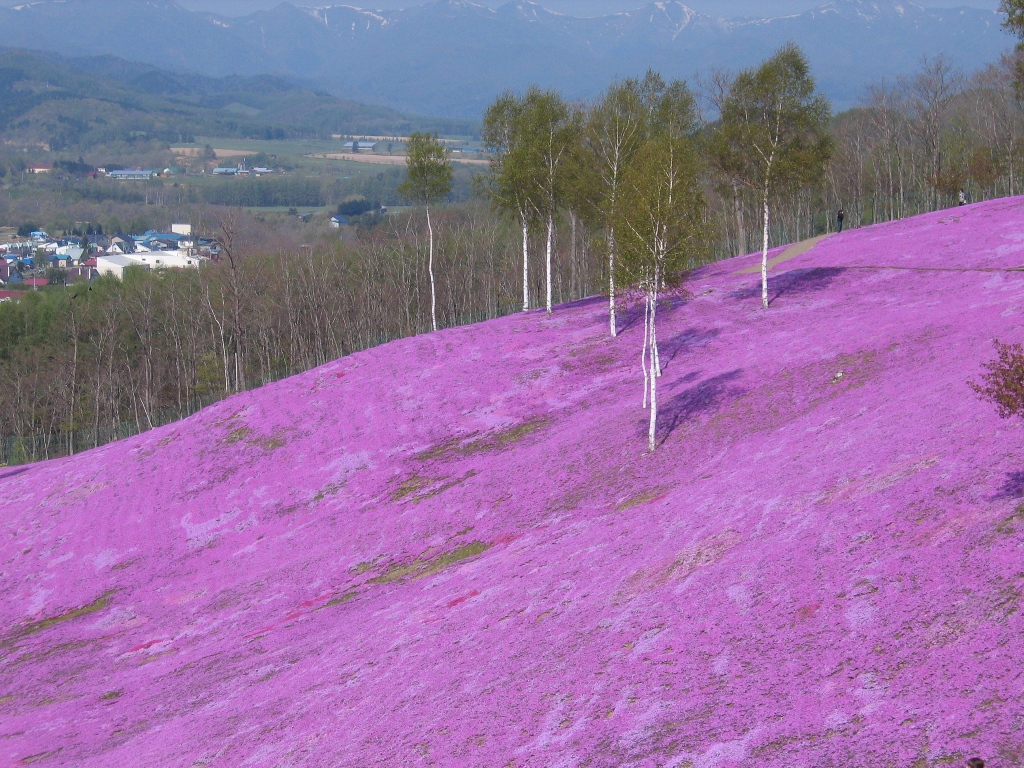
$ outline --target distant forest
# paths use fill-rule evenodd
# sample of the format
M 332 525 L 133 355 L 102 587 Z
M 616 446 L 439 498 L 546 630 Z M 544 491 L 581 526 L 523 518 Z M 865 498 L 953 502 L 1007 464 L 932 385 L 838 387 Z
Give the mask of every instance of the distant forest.
M 404 169 L 382 165 L 379 172 L 349 177 L 295 175 L 207 180 L 202 184 L 176 182 L 171 179 L 157 179 L 147 182 L 120 182 L 102 179 L 79 181 L 44 177 L 32 180 L 32 185 L 19 185 L 0 193 L 0 224 L 8 222 L 14 227 L 29 221 L 53 233 L 70 232 L 78 221 L 96 222 L 107 232 L 138 233 L 150 228 L 167 225 L 177 218 L 191 218 L 206 205 L 250 207 L 333 207 L 349 199 L 367 199 L 388 206 L 400 205 L 402 201 L 397 190 L 404 177 Z M 456 203 L 468 201 L 473 194 L 472 171 L 457 166 L 450 201 Z
M 196 272 L 137 273 L 121 283 L 106 277 L 88 286 L 52 287 L 0 307 L 0 386 L 6 394 L 0 429 L 12 461 L 84 449 L 132 426 L 143 429 L 216 397 L 306 369 L 355 350 L 430 328 L 426 221 L 415 207 L 343 238 L 316 225 L 271 226 L 233 207 L 255 199 L 327 201 L 331 182 L 283 179 L 232 180 L 204 202 L 163 200 L 172 209 L 114 198 L 117 190 L 141 188 L 112 185 L 110 201 L 76 200 L 78 220 L 117 216 L 125 227 L 134 215 L 185 216 L 226 243 L 232 257 Z M 874 86 L 858 107 L 828 120 L 829 154 L 819 173 L 773 192 L 771 246 L 834 230 L 837 210 L 845 208 L 847 228 L 873 224 L 955 205 L 961 189 L 970 202 L 1021 193 L 1024 169 L 1024 115 L 1014 81 L 1019 61 L 1010 57 L 968 77 L 937 57 L 906 80 Z M 500 162 L 477 186 L 478 198 L 436 210 L 439 323 L 443 327 L 515 311 L 522 302 L 521 219 L 499 199 Z M 700 115 L 691 138 L 702 162 L 699 191 L 711 245 L 698 261 L 749 252 L 762 246 L 761 200 L 715 141 L 736 79 L 718 72 L 695 85 Z M 606 212 L 582 178 L 577 158 L 552 198 L 552 264 L 555 302 L 605 292 L 609 277 Z M 565 105 L 573 157 L 589 158 L 586 136 L 618 84 L 592 105 Z M 534 211 L 528 217 L 532 307 L 542 295 L 546 224 Z M 365 190 L 366 196 L 389 200 L 402 173 L 385 171 L 390 190 Z M 3 194 L 0 206 L 19 206 L 18 199 Z

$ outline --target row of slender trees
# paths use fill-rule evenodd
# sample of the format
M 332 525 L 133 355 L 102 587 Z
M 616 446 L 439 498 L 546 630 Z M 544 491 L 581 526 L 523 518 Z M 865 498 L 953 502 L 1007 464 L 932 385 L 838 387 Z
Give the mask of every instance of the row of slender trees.
M 544 305 L 550 313 L 551 255 L 559 221 L 568 220 L 592 233 L 605 266 L 610 334 L 616 335 L 617 297 L 622 290 L 639 291 L 645 300 L 644 403 L 650 410 L 650 448 L 655 446 L 658 365 L 656 323 L 659 290 L 671 289 L 675 276 L 710 257 L 747 253 L 756 245 L 761 252 L 761 302 L 769 307 L 767 254 L 774 242 L 799 240 L 832 228 L 836 209 L 849 209 L 848 222 L 854 226 L 899 218 L 951 205 L 962 193 L 975 201 L 1020 192 L 1023 127 L 1020 99 L 1020 56 L 1009 56 L 968 79 L 942 56 L 925 60 L 916 74 L 872 87 L 861 104 L 833 120 L 829 102 L 817 93 L 806 61 L 797 47 L 788 45 L 759 67 L 733 75 L 717 72 L 699 83 L 696 96 L 682 82 L 665 83 L 657 74 L 616 82 L 593 104 L 570 104 L 556 92 L 532 88 L 522 95 L 506 92 L 486 111 L 482 133 L 494 160 L 480 188 L 496 207 L 519 223 L 522 255 L 522 309 L 534 306 L 530 290 L 531 244 L 544 267 Z
M 816 93 L 806 60 L 796 46 L 788 45 L 758 68 L 743 72 L 724 85 L 715 124 L 702 126 L 693 92 L 682 81 L 665 82 L 657 73 L 616 83 L 593 105 L 570 105 L 556 92 L 532 88 L 522 96 L 506 92 L 485 112 L 483 136 L 494 158 L 483 188 L 496 206 L 518 220 L 522 236 L 523 310 L 530 309 L 529 279 L 531 230 L 543 236 L 547 312 L 552 312 L 552 255 L 556 222 L 561 212 L 600 233 L 607 264 L 610 334 L 616 336 L 617 294 L 623 287 L 643 295 L 645 318 L 642 355 L 645 382 L 643 402 L 649 411 L 649 448 L 656 449 L 657 381 L 661 374 L 656 321 L 660 294 L 676 286 L 684 270 L 704 261 L 712 249 L 714 230 L 706 192 L 717 177 L 758 197 L 762 229 L 762 304 L 768 308 L 767 257 L 770 239 L 771 210 L 776 201 L 792 195 L 819 178 L 832 153 L 829 103 Z
M 530 235 L 543 239 L 546 256 L 559 212 L 595 232 L 605 258 L 610 332 L 616 334 L 616 295 L 621 288 L 641 290 L 647 302 L 644 344 L 645 405 L 650 409 L 649 448 L 655 448 L 657 356 L 656 315 L 658 290 L 671 288 L 672 278 L 714 253 L 719 256 L 761 251 L 761 302 L 769 306 L 767 255 L 773 243 L 795 241 L 832 229 L 836 210 L 845 209 L 853 226 L 900 218 L 952 205 L 962 193 L 973 201 L 1020 193 L 1024 140 L 1021 100 L 1021 54 L 1007 57 L 968 78 L 943 56 L 924 60 L 916 74 L 872 87 L 861 104 L 833 120 L 828 102 L 817 93 L 806 62 L 798 48 L 788 45 L 759 67 L 733 75 L 716 72 L 699 84 L 696 101 L 682 83 L 665 84 L 656 74 L 613 84 L 593 105 L 568 105 L 555 93 L 532 89 L 521 96 L 504 93 L 486 113 L 483 134 L 495 157 L 486 188 L 496 205 L 520 221 L 524 277 L 523 308 L 531 306 L 527 280 Z M 688 105 L 683 111 L 700 119 L 680 119 L 678 136 L 665 128 L 666 104 Z M 682 199 L 693 203 L 693 211 L 677 209 Z M 647 216 L 644 236 L 636 216 Z
M 732 76 L 715 73 L 691 89 L 655 75 L 614 83 L 594 104 L 578 105 L 539 89 L 502 95 L 488 111 L 483 129 L 495 161 L 478 183 L 478 202 L 440 205 L 451 182 L 450 158 L 439 140 L 422 134 L 411 144 L 409 173 L 400 192 L 419 207 L 344 241 L 331 234 L 309 243 L 310 228 L 273 228 L 238 210 L 211 207 L 190 216 L 224 244 L 223 261 L 196 272 L 158 272 L 45 291 L 0 305 L 0 386 L 7 395 L 0 416 L 0 435 L 37 436 L 36 440 L 4 441 L 22 458 L 38 458 L 101 443 L 127 422 L 142 429 L 194 408 L 195 404 L 296 372 L 384 340 L 606 291 L 610 334 L 625 301 L 638 302 L 645 316 L 642 357 L 652 447 L 657 415 L 657 314 L 686 269 L 707 260 L 760 249 L 797 240 L 828 230 L 840 206 L 853 226 L 892 219 L 950 204 L 961 186 L 975 199 L 1020 192 L 1024 123 L 1014 84 L 1016 61 L 1010 57 L 967 79 L 941 59 L 927 61 L 913 77 L 874 88 L 861 104 L 831 120 L 798 50 L 787 46 L 758 68 Z M 762 271 L 762 304 L 768 296 Z

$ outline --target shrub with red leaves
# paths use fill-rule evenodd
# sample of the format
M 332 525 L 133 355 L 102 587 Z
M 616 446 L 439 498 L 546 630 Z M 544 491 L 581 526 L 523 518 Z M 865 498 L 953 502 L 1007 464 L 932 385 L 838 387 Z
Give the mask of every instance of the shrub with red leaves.
M 1004 344 L 994 339 L 997 355 L 997 359 L 985 364 L 986 373 L 982 377 L 981 382 L 969 382 L 970 387 L 983 399 L 993 402 L 996 406 L 998 414 L 1004 419 L 1016 415 L 1024 415 L 1024 347 L 1020 344 Z

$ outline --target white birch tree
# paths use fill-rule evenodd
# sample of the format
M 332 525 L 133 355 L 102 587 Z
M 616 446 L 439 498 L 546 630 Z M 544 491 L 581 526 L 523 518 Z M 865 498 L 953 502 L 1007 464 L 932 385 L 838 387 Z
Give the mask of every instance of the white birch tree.
M 557 91 L 544 91 L 536 87 L 530 87 L 523 100 L 523 128 L 525 144 L 526 175 L 532 182 L 532 188 L 528 188 L 526 198 L 546 227 L 545 262 L 546 312 L 552 313 L 552 298 L 553 276 L 552 263 L 556 214 L 563 203 L 570 183 L 569 164 L 571 155 L 579 142 L 580 116 L 569 106 Z
M 414 132 L 407 139 L 407 178 L 399 187 L 398 191 L 405 199 L 424 205 L 429 240 L 428 261 L 431 301 L 431 320 L 433 332 L 438 330 L 436 304 L 436 282 L 434 268 L 434 232 L 430 214 L 430 205 L 443 201 L 451 191 L 453 179 L 450 149 L 443 144 L 435 134 Z
M 635 78 L 612 84 L 590 111 L 584 130 L 584 140 L 587 152 L 586 165 L 594 171 L 588 179 L 596 188 L 597 208 L 604 221 L 608 266 L 609 328 L 611 337 L 617 336 L 616 303 L 616 258 L 617 246 L 615 225 L 621 188 L 628 163 L 632 160 L 643 143 L 647 129 L 647 110 L 643 102 L 640 83 Z
M 694 138 L 696 124 L 693 98 L 684 84 L 676 82 L 669 87 L 660 99 L 654 114 L 655 128 L 626 170 L 616 224 L 619 232 L 620 256 L 618 266 L 621 284 L 632 286 L 643 295 L 645 318 L 641 361 L 644 374 L 644 405 L 649 411 L 648 444 L 650 452 L 656 449 L 658 404 L 657 381 L 661 374 L 657 335 L 657 313 L 660 296 L 681 284 L 684 270 L 700 262 L 708 251 L 710 240 L 706 219 L 706 204 L 701 185 L 701 165 Z
M 540 186 L 534 176 L 536 164 L 531 161 L 532 148 L 525 118 L 525 100 L 506 90 L 485 112 L 481 134 L 483 141 L 491 156 L 489 173 L 485 181 L 485 191 L 497 208 L 512 213 L 517 219 L 521 228 L 522 260 L 522 311 L 529 311 L 531 302 L 529 279 L 529 237 L 531 225 L 536 217 L 537 208 L 532 196 Z
M 770 237 L 771 207 L 776 196 L 794 192 L 819 177 L 832 154 L 832 142 L 829 134 L 830 106 L 825 98 L 816 94 L 808 63 L 799 48 L 788 43 L 758 68 L 742 72 L 735 78 L 723 103 L 720 123 L 712 139 L 712 153 L 733 178 L 759 195 L 762 211 L 762 306 L 768 308 L 767 257 Z

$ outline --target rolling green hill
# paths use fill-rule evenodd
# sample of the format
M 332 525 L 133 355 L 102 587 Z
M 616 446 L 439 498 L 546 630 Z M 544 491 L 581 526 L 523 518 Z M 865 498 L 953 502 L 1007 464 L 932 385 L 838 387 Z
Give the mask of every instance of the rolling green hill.
M 25 146 L 44 146 L 54 151 L 80 151 L 106 144 L 150 140 L 170 143 L 191 141 L 196 136 L 274 139 L 328 136 L 332 134 L 399 135 L 414 130 L 431 130 L 446 134 L 469 134 L 474 130 L 470 121 L 434 119 L 403 114 L 390 109 L 348 101 L 278 77 L 266 76 L 216 78 L 170 72 L 108 56 L 69 59 L 16 49 L 0 48 L 0 139 Z

